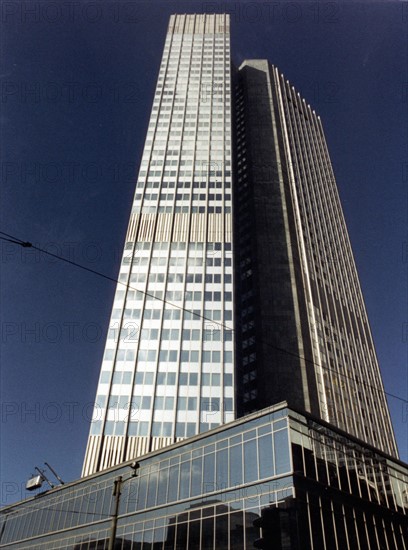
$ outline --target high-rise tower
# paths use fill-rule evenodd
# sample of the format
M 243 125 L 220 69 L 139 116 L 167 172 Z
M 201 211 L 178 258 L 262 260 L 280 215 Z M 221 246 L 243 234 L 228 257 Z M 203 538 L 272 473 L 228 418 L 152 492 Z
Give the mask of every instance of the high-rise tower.
M 239 416 L 284 400 L 395 456 L 397 452 L 387 404 L 357 273 L 320 118 L 275 67 L 264 60 L 243 61 L 238 71 L 236 90 L 236 143 L 235 220 L 236 278 L 237 407 Z
M 83 471 L 85 477 L 47 490 L 0 510 L 0 547 L 9 550 L 84 548 L 249 550 L 255 547 L 300 550 L 399 550 L 408 547 L 408 466 L 399 460 L 363 300 L 320 119 L 276 68 L 265 60 L 248 60 L 231 70 L 228 37 L 230 24 L 226 15 L 180 15 L 171 17 L 125 244 Z M 41 485 L 41 475 L 29 480 L 28 487 Z
M 245 61 L 238 70 L 231 69 L 228 15 L 172 15 L 169 25 L 124 250 L 98 389 L 94 414 L 83 470 L 85 475 L 148 452 L 284 400 L 292 407 L 311 413 L 392 455 L 397 453 L 389 415 L 366 314 L 320 119 L 274 67 L 264 60 Z
M 88 474 L 234 419 L 233 260 L 232 223 L 231 72 L 229 34 L 229 19 L 227 15 L 184 15 L 171 17 L 162 60 L 131 214 L 98 387 L 94 418 L 88 442 L 83 473 Z

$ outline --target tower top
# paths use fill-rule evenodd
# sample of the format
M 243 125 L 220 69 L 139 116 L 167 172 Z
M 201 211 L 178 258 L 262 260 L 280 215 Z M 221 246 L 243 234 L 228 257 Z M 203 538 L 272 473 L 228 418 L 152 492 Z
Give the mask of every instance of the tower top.
M 229 14 L 174 14 L 170 16 L 168 28 L 168 33 L 179 34 L 225 34 L 230 32 L 230 18 Z

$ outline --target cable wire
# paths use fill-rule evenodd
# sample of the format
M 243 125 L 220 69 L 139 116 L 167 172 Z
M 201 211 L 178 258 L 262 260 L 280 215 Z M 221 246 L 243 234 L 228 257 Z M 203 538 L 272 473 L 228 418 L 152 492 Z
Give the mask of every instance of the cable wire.
M 233 331 L 234 329 L 220 322 L 209 318 L 197 312 L 170 302 L 163 298 L 158 297 L 146 291 L 135 288 L 128 284 L 108 275 L 53 253 L 4 232 L 0 230 L 0 234 L 5 235 L 7 239 L 0 237 L 0 239 L 19 245 L 25 248 L 32 248 L 50 256 L 88 272 L 137 292 L 171 306 L 172 307 L 188 313 L 199 318 L 210 322 L 228 331 Z M 304 361 L 311 364 L 315 367 L 323 368 L 325 370 L 333 372 L 338 376 L 346 378 L 373 390 L 408 404 L 408 400 L 372 385 L 329 367 L 329 366 L 320 365 L 315 361 L 280 347 L 264 341 L 257 340 L 262 344 L 275 350 Z

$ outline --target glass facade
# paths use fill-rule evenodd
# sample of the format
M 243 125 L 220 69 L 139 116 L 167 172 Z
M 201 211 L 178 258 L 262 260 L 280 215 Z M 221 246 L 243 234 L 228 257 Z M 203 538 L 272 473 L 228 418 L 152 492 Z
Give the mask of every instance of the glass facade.
M 395 462 L 378 450 L 335 430 L 302 415 L 293 414 L 290 421 L 292 454 L 295 479 L 297 510 L 301 525 L 300 530 L 310 542 L 301 548 L 345 548 L 380 549 L 384 548 L 397 549 L 408 547 L 408 472 L 407 465 Z
M 259 514 L 260 507 L 293 494 L 287 410 L 283 409 L 258 418 L 213 431 L 150 454 L 140 459 L 139 476 L 124 483 L 120 504 L 117 537 L 124 542 L 125 548 L 164 548 L 251 548 L 257 532 L 252 523 Z M 113 504 L 112 489 L 115 478 L 119 475 L 130 478 L 131 470 L 128 464 L 89 477 L 75 483 L 56 489 L 3 511 L 2 519 L 4 527 L 0 547 L 56 549 L 61 548 L 103 548 L 109 534 L 110 518 Z M 103 541 L 101 546 L 91 546 L 97 542 Z
M 289 549 L 399 549 L 408 547 L 408 467 L 313 418 L 288 409 L 284 403 L 141 457 L 138 477 L 131 478 L 130 462 L 52 490 L 1 510 L 0 548 L 20 549 L 39 548 L 46 550 L 61 549 L 107 549 L 113 508 L 113 484 L 118 475 L 123 476 L 115 549 L 181 549 L 244 550 L 253 548 L 253 542 L 261 535 L 252 523 L 266 506 L 283 506 L 281 525 L 281 547 Z
M 126 240 L 98 387 L 94 413 L 83 470 L 84 476 L 234 419 L 233 274 L 231 142 L 231 77 L 228 15 L 181 15 L 171 17 L 159 73 Z

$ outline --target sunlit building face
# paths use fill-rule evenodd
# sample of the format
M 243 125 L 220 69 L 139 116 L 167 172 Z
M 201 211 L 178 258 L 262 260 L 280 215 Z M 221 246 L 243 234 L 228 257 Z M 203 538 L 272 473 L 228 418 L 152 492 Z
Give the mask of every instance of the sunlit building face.
M 228 17 L 222 16 L 172 17 L 166 40 L 136 189 L 102 366 L 84 473 L 89 473 L 211 428 L 234 419 L 233 265 L 232 218 L 231 71 Z

